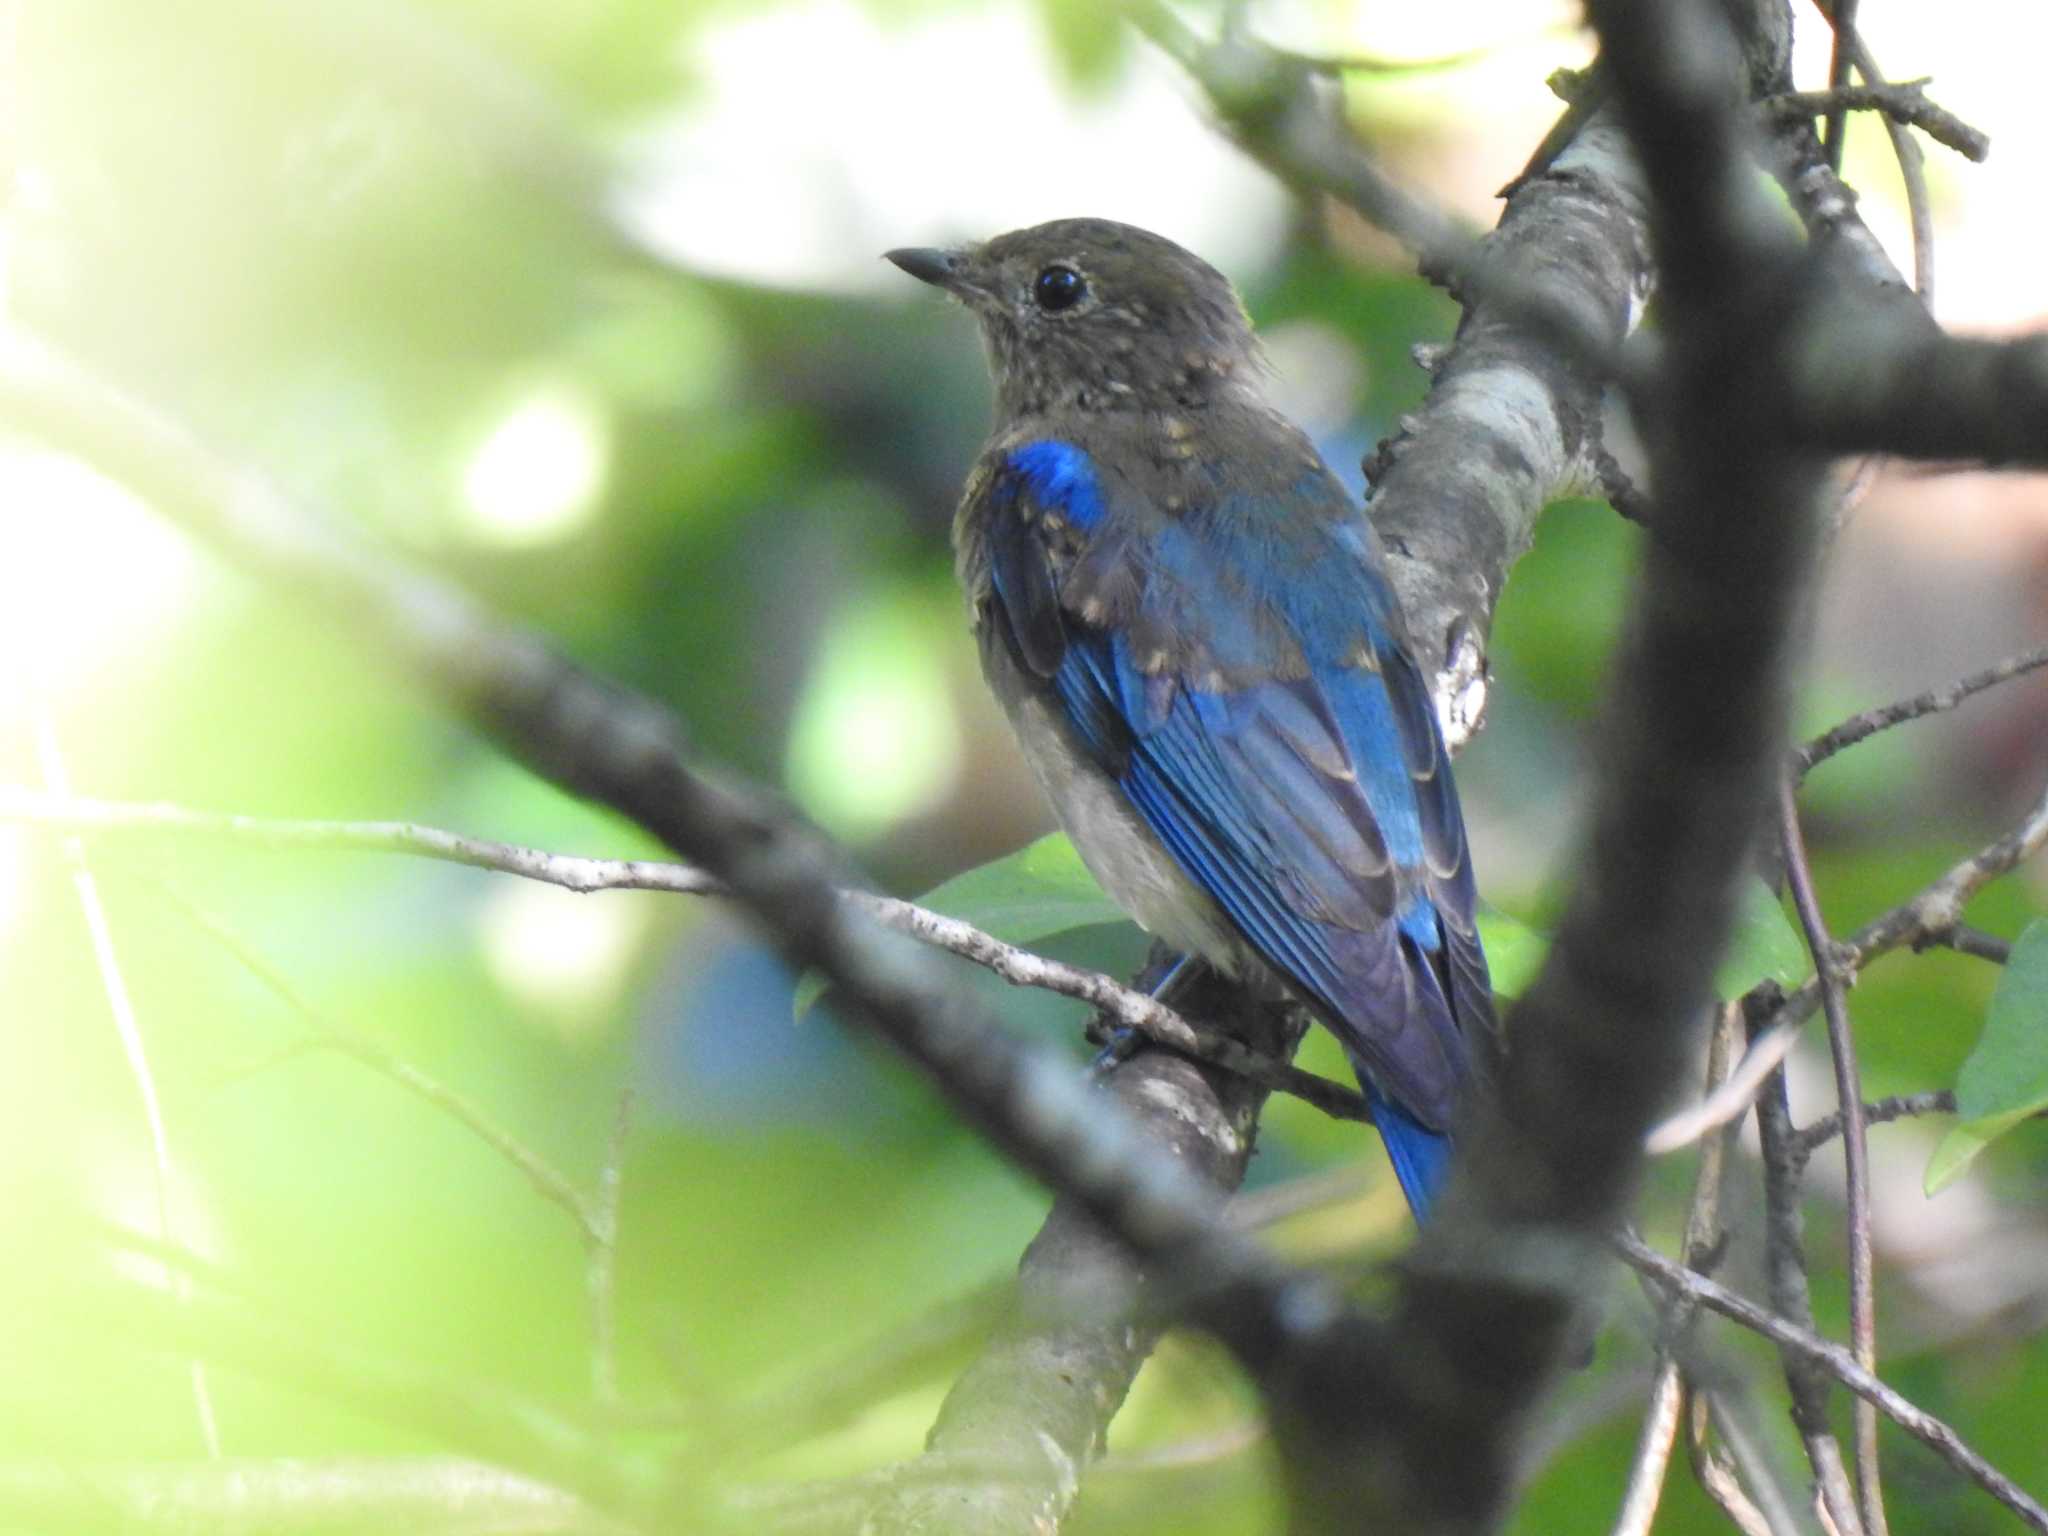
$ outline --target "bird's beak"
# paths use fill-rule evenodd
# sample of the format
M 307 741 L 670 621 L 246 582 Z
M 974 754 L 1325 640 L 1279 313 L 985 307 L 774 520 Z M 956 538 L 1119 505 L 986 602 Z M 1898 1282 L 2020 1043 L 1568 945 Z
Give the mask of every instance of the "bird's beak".
M 897 248 L 884 253 L 885 258 L 919 281 L 950 291 L 958 291 L 961 285 L 961 253 L 935 248 Z

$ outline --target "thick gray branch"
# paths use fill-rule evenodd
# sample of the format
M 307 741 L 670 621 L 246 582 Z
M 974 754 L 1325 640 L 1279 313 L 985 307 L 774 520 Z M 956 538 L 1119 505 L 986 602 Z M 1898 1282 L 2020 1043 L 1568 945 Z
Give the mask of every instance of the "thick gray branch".
M 1880 452 L 1921 459 L 1980 459 L 1993 464 L 2048 466 L 2048 337 L 2034 336 L 2005 341 L 1953 336 L 1923 317 L 1879 327 L 1846 295 L 1811 308 L 1788 360 L 1795 370 L 1789 402 L 1791 427 L 1815 448 L 1838 454 Z
M 1546 171 L 1521 183 L 1473 264 L 1484 280 L 1467 286 L 1468 303 L 1454 343 L 1437 364 L 1428 400 L 1368 467 L 1374 482 L 1367 508 L 1389 550 L 1391 570 L 1418 656 L 1437 675 L 1439 706 L 1454 750 L 1476 730 L 1486 697 L 1486 638 L 1508 570 L 1529 546 L 1537 516 L 1549 502 L 1596 487 L 1602 380 L 1560 343 L 1556 325 L 1532 312 L 1531 297 L 1540 296 L 1545 310 L 1573 315 L 1578 335 L 1601 338 L 1611 350 L 1628 332 L 1649 295 L 1652 280 L 1638 174 L 1616 122 L 1597 117 Z
M 1074 1202 L 1062 1198 L 1022 1258 L 1013 1309 L 977 1360 L 954 1384 L 926 1441 L 929 1455 L 942 1464 L 1006 1459 L 1016 1468 L 1008 1478 L 914 1480 L 888 1494 L 871 1516 L 875 1530 L 948 1536 L 1057 1530 L 1078 1491 L 1082 1475 L 1105 1448 L 1108 1427 L 1161 1330 L 1161 1311 L 1146 1305 L 1146 1276 L 1130 1255 Z M 1157 1144 L 1194 1175 L 1221 1189 L 1236 1188 L 1248 1164 L 1266 1089 L 1233 1073 L 1161 1052 L 1147 1052 L 1118 1069 L 1104 1090 L 1147 1125 Z M 1220 1011 L 1255 1050 L 1285 1058 L 1306 1022 L 1291 1009 L 1249 1009 L 1238 990 L 1209 980 L 1182 1004 L 1197 1019 Z
M 1487 699 L 1486 639 L 1507 571 L 1528 547 L 1537 516 L 1549 502 L 1597 487 L 1601 379 L 1590 359 L 1611 357 L 1650 295 L 1651 271 L 1639 178 L 1614 119 L 1597 115 L 1542 173 L 1519 182 L 1495 231 L 1477 239 L 1438 207 L 1394 183 L 1357 139 L 1328 83 L 1302 61 L 1239 33 L 1207 44 L 1160 4 L 1137 0 L 1127 8 L 1134 22 L 1201 82 L 1228 133 L 1297 193 L 1342 201 L 1415 252 L 1424 271 L 1445 282 L 1465 305 L 1457 337 L 1434 365 L 1430 397 L 1369 464 L 1368 512 L 1382 538 L 1418 657 L 1432 670 L 1439 711 L 1453 752 L 1476 732 Z
M 1353 1471 L 1302 1493 L 1304 1506 L 1352 1527 L 1468 1533 L 1489 1527 L 1509 1486 L 1519 1424 L 1569 1349 L 1574 1308 L 1603 1268 L 1598 1239 L 1625 1212 L 1641 1168 L 1643 1132 L 1680 1081 L 1712 966 L 1729 930 L 1734 886 L 1780 753 L 1789 622 L 1807 569 L 1821 465 L 1785 440 L 1773 353 L 1784 307 L 1799 292 L 1805 268 L 1789 234 L 1750 180 L 1738 60 L 1714 7 L 1701 0 L 1594 4 L 1618 98 L 1649 182 L 1666 319 L 1662 377 L 1633 402 L 1652 458 L 1657 526 L 1606 716 L 1593 824 L 1580 878 L 1542 974 L 1507 1020 L 1510 1050 L 1501 1083 L 1468 1125 L 1460 1171 L 1403 1282 L 1395 1325 L 1398 1380 L 1379 1384 L 1412 1416 L 1351 1459 L 1294 1457 L 1289 1465 Z

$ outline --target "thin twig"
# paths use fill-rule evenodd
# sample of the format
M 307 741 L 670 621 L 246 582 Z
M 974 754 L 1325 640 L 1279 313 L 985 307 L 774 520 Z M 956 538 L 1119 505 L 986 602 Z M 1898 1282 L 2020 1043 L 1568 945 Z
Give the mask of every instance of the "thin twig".
M 845 1423 L 875 1403 L 929 1380 L 972 1340 L 985 1334 L 1013 1304 L 1017 1284 L 1006 1275 L 924 1310 L 914 1321 L 860 1346 L 842 1358 L 806 1369 L 800 1379 L 773 1381 L 738 1401 L 721 1403 L 715 1417 L 693 1427 L 705 1443 L 697 1446 L 698 1455 L 720 1460 L 813 1439 Z M 1370 1176 L 1361 1164 L 1350 1163 L 1231 1197 L 1224 1218 L 1243 1230 L 1262 1230 L 1296 1216 L 1352 1200 L 1369 1188 Z
M 547 1532 L 557 1536 L 626 1536 L 633 1528 L 605 1514 L 566 1490 L 500 1466 L 452 1457 L 411 1458 L 365 1457 L 324 1459 L 244 1459 L 190 1463 L 151 1461 L 92 1464 L 18 1461 L 0 1465 L 0 1508 L 10 1528 L 146 1532 L 153 1536 L 316 1536 L 341 1530 L 498 1533 Z
M 1744 1536 L 1798 1536 L 1799 1528 L 1770 1472 L 1766 1456 L 1744 1424 L 1730 1410 L 1720 1393 L 1694 1390 L 1687 1406 L 1688 1456 L 1700 1486 Z M 1709 1429 L 1718 1433 L 1721 1444 L 1717 1447 L 1709 1441 Z
M 1514 260 L 1498 261 L 1478 233 L 1448 208 L 1405 187 L 1386 172 L 1359 139 L 1319 66 L 1244 33 L 1224 34 L 1212 43 L 1193 30 L 1163 0 L 1123 0 L 1126 19 L 1200 83 L 1234 142 L 1299 194 L 1332 198 L 1412 252 L 1422 275 L 1468 305 L 1481 301 L 1498 305 L 1553 350 L 1562 350 L 1591 374 L 1614 379 L 1638 378 L 1637 361 L 1558 278 L 1555 268 L 1538 275 Z
M 1783 1068 L 1772 1072 L 1755 1104 L 1764 1172 L 1765 1212 L 1765 1268 L 1773 1309 L 1794 1326 L 1811 1333 L 1814 1323 L 1804 1241 L 1804 1211 L 1799 1168 L 1788 1147 L 1793 1129 Z M 1824 1371 L 1806 1356 L 1781 1346 L 1780 1356 L 1791 1399 L 1791 1414 L 1813 1473 L 1823 1522 L 1837 1536 L 1859 1536 L 1863 1525 L 1828 1413 L 1829 1381 Z
M 1466 304 L 1494 303 L 1553 351 L 1561 350 L 1593 376 L 1624 380 L 1640 378 L 1637 362 L 1569 284 L 1559 284 L 1560 266 L 1533 272 L 1517 259 L 1497 260 L 1488 240 L 1441 203 L 1416 193 L 1390 176 L 1361 142 L 1318 63 L 1273 47 L 1246 33 L 1224 33 L 1213 43 L 1192 29 L 1162 0 L 1122 0 L 1126 19 L 1200 83 L 1231 139 L 1300 195 L 1327 197 L 1350 209 L 1415 255 L 1420 274 Z M 1597 176 L 1631 183 L 1633 169 L 1604 162 Z M 1518 178 L 1515 191 L 1534 173 Z M 1454 733 L 1453 751 L 1464 739 Z M 1573 133 L 1585 125 L 1574 118 Z
M 265 1060 L 266 1066 L 313 1049 L 331 1050 L 355 1060 L 411 1092 L 462 1125 L 515 1170 L 540 1197 L 568 1213 L 584 1243 L 596 1246 L 602 1237 L 593 1205 L 567 1178 L 474 1103 L 392 1051 L 321 1011 L 231 927 L 166 884 L 152 881 L 158 891 L 236 959 L 256 979 L 312 1028 L 313 1033 Z
M 1677 1359 L 1661 1353 L 1620 1508 L 1610 1536 L 1647 1536 L 1654 1520 L 1681 1421 L 1685 1390 Z
M 1877 917 L 1840 943 L 1845 968 L 1857 972 L 1879 955 L 1953 930 L 1966 904 L 1986 885 L 2007 873 L 2048 845 L 2048 788 L 2013 831 L 1953 867 L 1909 901 Z M 1787 998 L 1785 1008 L 1811 1016 L 1814 986 L 1811 981 Z
M 619 1216 L 625 1154 L 635 1098 L 630 1086 L 620 1091 L 605 1155 L 593 1197 L 587 1204 L 591 1219 L 586 1272 L 592 1320 L 592 1368 L 594 1396 L 602 1406 L 614 1406 L 619 1399 L 616 1330 L 616 1281 Z
M 1695 1104 L 1666 1118 L 1651 1130 L 1645 1141 L 1646 1152 L 1655 1157 L 1683 1149 L 1712 1131 L 1738 1120 L 1750 1108 L 1765 1080 L 1774 1072 L 1799 1036 L 1799 1022 L 1781 1022 L 1751 1039 L 1746 1050 L 1724 1081 Z
M 1880 85 L 1846 86 L 1819 91 L 1789 92 L 1764 99 L 1759 105 L 1770 116 L 1788 121 L 1855 110 L 1876 111 L 1899 123 L 1920 128 L 1929 137 L 1976 163 L 1988 158 L 1990 137 L 1924 96 L 1926 79 Z
M 1985 885 L 2007 873 L 2048 844 L 2048 790 L 2014 830 L 1953 867 L 1910 899 L 1879 916 L 1834 946 L 1841 974 L 1853 977 L 1879 956 L 1900 948 L 1944 941 L 1958 925 L 1963 907 Z M 1753 1036 L 1744 1055 L 1721 1088 L 1655 1126 L 1645 1142 L 1652 1154 L 1674 1151 L 1743 1113 L 1755 1099 L 1759 1086 L 1782 1061 L 1821 1002 L 1817 981 L 1811 979 L 1790 993 L 1775 997 L 1776 983 L 1767 983 L 1747 996 L 1744 1002 L 1765 1015 L 1768 1026 Z
M 182 1244 L 174 1212 L 176 1176 L 165 1115 L 136 1011 L 114 945 L 111 926 L 81 842 L 74 835 L 61 841 L 114 1028 L 142 1109 L 148 1140 L 158 1235 L 168 1244 Z M 70 797 L 68 774 L 51 715 L 39 694 L 32 702 L 31 714 L 35 751 L 46 788 L 56 798 Z M 223 1450 L 205 1363 L 196 1354 L 188 1362 L 189 1384 L 202 1444 L 209 1458 L 218 1460 Z M 190 1293 L 182 1275 L 172 1277 L 174 1292 L 183 1301 Z
M 2010 1509 L 2033 1530 L 2048 1533 L 2048 1510 L 1971 1448 L 1947 1423 L 1913 1404 L 1860 1365 L 1849 1352 L 1655 1251 L 1638 1239 L 1624 1234 L 1614 1240 L 1623 1261 L 1675 1292 L 1687 1294 L 1698 1303 L 1771 1340 L 1783 1349 L 1811 1362 L 1942 1456 L 1948 1463 Z
M 1445 54 L 1413 59 L 1364 54 L 1328 55 L 1307 53 L 1271 44 L 1273 54 L 1315 72 L 1334 75 L 1363 74 L 1384 77 L 1449 72 L 1497 57 L 1505 42 Z M 1531 34 L 1532 40 L 1543 38 L 1553 28 Z
M 581 1497 L 600 1510 L 636 1517 L 650 1513 L 645 1472 L 613 1454 L 582 1420 L 500 1382 L 478 1383 L 359 1349 L 349 1341 L 349 1329 L 295 1314 L 286 1303 L 253 1290 L 202 1254 L 111 1223 L 89 1223 L 89 1259 L 41 1303 L 51 1313 L 82 1306 L 105 1325 L 144 1338 L 152 1348 L 190 1348 L 213 1361 L 289 1387 L 496 1466 L 511 1468 Z M 104 1259 L 108 1251 L 137 1253 L 185 1276 L 192 1286 L 189 1305 L 159 1290 L 108 1279 Z M 60 1221 L 50 1225 L 68 1241 Z
M 1205 40 L 1160 0 L 1126 0 L 1124 10 L 1129 22 L 1197 79 L 1222 111 L 1232 135 L 1291 184 L 1335 196 L 1417 254 L 1425 271 L 1449 271 L 1466 263 L 1475 248 L 1476 235 L 1443 208 L 1401 187 L 1364 153 L 1332 103 L 1319 99 L 1311 89 L 1320 65 L 1283 54 L 1242 33 L 1227 33 L 1214 43 Z
M 640 890 L 707 895 L 723 894 L 723 886 L 699 869 L 667 861 L 593 858 L 553 853 L 464 835 L 408 822 L 283 819 L 211 813 L 163 802 L 107 801 L 56 794 L 43 794 L 0 784 L 0 819 L 88 835 L 157 834 L 223 838 L 248 846 L 278 850 L 346 851 L 418 856 L 521 877 L 585 894 L 608 890 Z
M 1373 1187 L 1373 1178 L 1366 1166 L 1352 1160 L 1321 1171 L 1233 1195 L 1226 1210 L 1227 1219 L 1253 1229 L 1268 1227 L 1309 1212 L 1323 1210 L 1358 1198 Z
M 709 1467 L 821 1437 L 847 1424 L 876 1403 L 929 1382 L 955 1364 L 970 1341 L 985 1336 L 1009 1306 L 1016 1290 L 1013 1277 L 1006 1275 L 920 1311 L 909 1323 L 863 1343 L 838 1358 L 808 1365 L 798 1377 L 775 1376 L 696 1422 L 685 1454 Z
M 1830 19 L 1834 29 L 1829 71 L 1829 85 L 1836 93 L 1844 90 L 1850 85 L 1855 21 L 1858 0 L 1834 0 L 1834 11 Z M 1825 126 L 1824 143 L 1830 170 L 1839 174 L 1842 168 L 1847 116 L 1847 104 L 1837 104 L 1829 110 Z
M 2012 951 L 2012 942 L 1966 924 L 1958 923 L 1944 934 L 1928 936 L 1912 946 L 1916 953 L 1937 945 L 1959 953 L 2000 965 L 2009 963 Z
M 1139 1474 L 1170 1473 L 1214 1464 L 1242 1454 L 1266 1442 L 1271 1432 L 1263 1418 L 1246 1420 L 1206 1434 L 1154 1448 L 1107 1453 L 1093 1470 L 1102 1474 Z
M 1680 1347 L 1693 1310 L 1689 1302 L 1669 1308 L 1659 1343 L 1650 1401 L 1613 1531 L 1615 1536 L 1645 1536 L 1654 1520 L 1688 1392 L 1680 1358 Z M 1719 1246 L 1718 1206 L 1729 1136 L 1710 1137 L 1704 1145 L 1688 1207 L 1683 1251 L 1688 1265 L 1704 1269 Z M 1740 1027 L 1739 1004 L 1722 1004 L 1717 1010 L 1704 1075 L 1705 1087 L 1710 1093 L 1726 1075 Z
M 729 894 L 719 882 L 688 865 L 648 860 L 612 860 L 554 853 L 471 837 L 411 823 L 271 819 L 201 812 L 170 804 L 84 800 L 0 786 L 0 820 L 94 835 L 156 834 L 224 837 L 259 847 L 409 854 L 517 876 L 587 894 L 608 890 L 637 890 L 716 896 Z M 839 894 L 848 904 L 895 931 L 987 969 L 1013 985 L 1041 989 L 1087 1003 L 1161 1046 L 1219 1065 L 1308 1103 L 1334 1118 L 1362 1122 L 1370 1116 L 1358 1091 L 1250 1050 L 1226 1033 L 1194 1023 L 1158 1000 L 1109 976 L 1020 949 L 968 923 L 899 898 L 843 887 Z
M 1801 778 L 1819 763 L 1882 730 L 1932 714 L 1946 712 L 1979 693 L 2048 665 L 2048 645 L 2012 656 L 1948 684 L 1881 707 L 1855 714 L 1802 746 L 1793 753 L 1794 770 Z
M 1106 975 L 1040 956 L 1000 940 L 967 923 L 897 898 L 854 892 L 847 899 L 862 911 L 899 932 L 985 968 L 1013 985 L 1037 988 L 1085 1002 L 1133 1028 L 1155 1044 L 1228 1069 L 1274 1091 L 1285 1092 L 1338 1119 L 1364 1122 L 1371 1118 L 1361 1094 L 1338 1083 L 1251 1050 L 1225 1032 L 1195 1023 L 1161 1002 Z
M 1596 116 L 1612 104 L 1612 77 L 1598 56 L 1582 71 L 1561 68 L 1552 72 L 1545 84 L 1567 106 L 1529 155 L 1520 171 L 1496 192 L 1497 198 L 1510 199 L 1524 187 L 1550 170 L 1568 147 L 1575 142 Z
M 1799 821 L 1794 784 L 1789 774 L 1781 780 L 1779 799 L 1780 833 L 1788 884 L 1816 970 L 1815 980 L 1820 988 L 1840 1108 L 1848 1211 L 1848 1264 L 1851 1343 L 1858 1362 L 1868 1371 L 1877 1368 L 1870 1167 L 1860 1073 L 1846 1000 L 1846 981 L 1837 968 L 1832 940 L 1821 909 Z M 1859 1509 L 1869 1536 L 1884 1536 L 1887 1526 L 1882 1502 L 1875 1407 L 1860 1401 L 1855 1407 L 1855 1459 Z M 1803 1155 L 1792 1160 L 1795 1173 L 1805 1165 Z
M 1956 1097 L 1953 1090 L 1943 1089 L 1908 1095 L 1889 1097 L 1862 1105 L 1861 1118 L 1866 1125 L 1888 1123 L 1899 1119 L 1931 1114 L 1956 1114 Z M 1803 1162 L 1816 1150 L 1841 1133 L 1842 1117 L 1838 1111 L 1826 1115 L 1797 1130 L 1791 1141 L 1792 1150 Z
M 1901 174 L 1908 206 L 1915 261 L 1914 289 L 1924 305 L 1932 306 L 1934 294 L 1934 257 L 1932 208 L 1920 147 L 1906 127 L 1888 116 L 1882 119 Z M 1873 55 L 1854 27 L 1853 18 L 1857 0 L 1814 0 L 1834 28 L 1836 40 L 1835 55 L 1831 65 L 1831 83 L 1838 88 L 1848 84 L 1848 67 L 1851 62 L 1868 86 L 1881 87 L 1887 83 Z M 1830 170 L 1839 173 L 1843 133 L 1836 131 L 1836 120 L 1831 118 L 1827 143 Z

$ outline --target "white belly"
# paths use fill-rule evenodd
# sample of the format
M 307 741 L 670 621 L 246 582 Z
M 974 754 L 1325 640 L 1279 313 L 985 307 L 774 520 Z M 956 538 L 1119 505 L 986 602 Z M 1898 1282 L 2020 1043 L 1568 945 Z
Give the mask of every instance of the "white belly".
M 1198 955 L 1229 975 L 1239 973 L 1245 958 L 1244 949 L 1213 900 L 1184 873 L 1121 792 L 1097 770 L 1080 762 L 1043 703 L 999 687 L 1026 757 L 1085 865 L 1107 892 L 1141 927 L 1177 950 Z

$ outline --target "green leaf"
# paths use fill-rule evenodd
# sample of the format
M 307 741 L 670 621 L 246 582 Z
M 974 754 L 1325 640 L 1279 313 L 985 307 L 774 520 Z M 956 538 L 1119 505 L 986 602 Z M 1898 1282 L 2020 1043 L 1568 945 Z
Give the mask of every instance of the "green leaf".
M 1960 1177 L 1991 1139 L 1973 1126 L 1959 1124 L 1951 1128 L 1936 1147 L 1930 1158 L 1923 1180 L 1924 1192 L 1931 1197 Z
M 1737 999 L 1765 978 L 1788 985 L 1804 979 L 1812 965 L 1804 938 L 1785 911 L 1781 900 L 1759 879 L 1746 881 L 1729 949 L 1715 975 L 1715 992 L 1723 1001 Z
M 1007 942 L 1023 946 L 1050 935 L 1079 927 L 1128 921 L 1121 909 L 1103 892 L 1064 833 L 1052 833 L 1002 858 L 961 873 L 917 899 L 918 905 L 961 919 Z
M 1040 9 L 1046 35 L 1070 82 L 1083 88 L 1102 88 L 1111 82 L 1130 45 L 1117 7 L 1099 5 L 1093 0 L 1051 0 Z
M 1493 987 L 1497 994 L 1510 998 L 1519 997 L 1536 975 L 1548 950 L 1550 936 L 1481 901 L 1475 915 Z
M 826 977 L 813 970 L 807 970 L 799 977 L 793 992 L 792 1003 L 792 1014 L 798 1022 L 802 1022 L 816 1005 L 826 989 Z
M 2048 1107 L 2048 919 L 2037 919 L 2022 932 L 1997 983 L 1981 1037 L 1959 1071 L 1956 1088 L 1959 1120 L 1935 1150 L 1925 1177 L 1925 1190 L 1931 1195 L 1955 1180 L 1983 1148 L 2021 1122 Z
M 1008 943 L 1029 948 L 1056 934 L 1085 927 L 1128 923 L 1128 918 L 1097 884 L 1064 833 L 1052 833 L 1012 853 L 958 875 L 916 899 L 917 905 L 960 919 Z M 823 978 L 807 972 L 795 991 L 793 1008 L 799 1018 L 808 1013 L 823 991 Z
M 1804 978 L 1809 968 L 1806 944 L 1764 881 L 1751 881 L 1745 889 L 1726 957 L 1714 975 L 1714 993 L 1723 999 L 1739 997 L 1766 977 L 1789 984 Z M 1549 935 L 1480 901 L 1479 906 L 1479 939 L 1487 948 L 1487 969 L 1493 973 L 1493 990 L 1503 997 L 1520 997 L 1534 979 L 1551 947 Z
M 1759 879 L 1746 886 L 1729 953 L 1716 975 L 1716 993 L 1724 999 L 1737 998 L 1766 976 L 1788 984 L 1803 978 L 1810 966 L 1805 944 L 1775 896 Z M 1551 936 L 1481 902 L 1477 919 L 1495 990 L 1503 997 L 1518 998 L 1533 980 L 1547 953 Z

